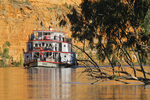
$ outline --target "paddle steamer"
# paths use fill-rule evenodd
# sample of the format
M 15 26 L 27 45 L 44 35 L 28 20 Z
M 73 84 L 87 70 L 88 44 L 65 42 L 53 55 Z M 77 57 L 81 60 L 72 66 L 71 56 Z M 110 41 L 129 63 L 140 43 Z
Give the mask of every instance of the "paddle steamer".
M 66 67 L 73 66 L 77 64 L 76 59 L 77 54 L 74 52 L 72 52 L 72 39 L 68 38 L 66 38 L 66 34 L 68 33 L 56 31 L 52 30 L 52 27 L 50 27 L 49 30 L 34 30 L 32 34 L 30 36 L 29 34 L 29 39 L 27 43 L 27 48 L 25 53 L 24 51 L 24 66 L 27 67 Z

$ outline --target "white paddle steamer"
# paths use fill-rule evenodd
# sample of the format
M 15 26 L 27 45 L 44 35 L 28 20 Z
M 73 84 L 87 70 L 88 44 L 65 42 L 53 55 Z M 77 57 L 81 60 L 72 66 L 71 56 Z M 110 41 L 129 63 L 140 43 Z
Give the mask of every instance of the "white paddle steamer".
M 27 49 L 25 53 L 24 51 L 24 66 L 27 67 L 66 67 L 73 66 L 77 64 L 76 59 L 76 53 L 74 52 L 72 52 L 72 39 L 70 39 L 65 37 L 67 33 L 63 32 L 55 31 L 52 30 L 52 28 L 51 26 L 49 30 L 34 30 L 32 34 L 30 36 L 29 34 L 29 39 L 27 43 Z

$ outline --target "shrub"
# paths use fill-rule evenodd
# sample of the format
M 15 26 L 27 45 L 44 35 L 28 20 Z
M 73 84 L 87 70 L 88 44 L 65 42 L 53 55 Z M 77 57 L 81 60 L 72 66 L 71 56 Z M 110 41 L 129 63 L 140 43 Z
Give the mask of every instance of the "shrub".
M 16 67 L 20 66 L 20 62 L 18 62 L 14 61 L 13 63 L 12 61 L 12 65 L 14 65 Z
M 3 52 L 2 52 L 0 47 L 0 57 L 1 58 L 0 65 L 1 66 L 3 67 L 8 66 L 8 62 L 7 61 L 11 59 L 11 56 L 9 54 L 9 47 L 11 46 L 10 42 L 6 41 L 4 45 L 3 43 Z

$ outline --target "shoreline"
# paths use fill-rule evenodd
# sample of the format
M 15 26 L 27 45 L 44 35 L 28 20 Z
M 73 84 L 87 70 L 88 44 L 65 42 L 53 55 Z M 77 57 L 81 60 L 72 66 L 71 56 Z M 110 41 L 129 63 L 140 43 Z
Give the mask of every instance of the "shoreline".
M 75 68 L 79 68 L 90 67 L 95 67 L 93 66 L 75 66 Z M 107 67 L 105 68 L 110 67 L 112 66 L 109 65 L 103 65 L 98 67 Z M 130 65 L 122 65 L 122 67 L 130 67 Z M 150 65 L 143 65 L 144 68 L 144 66 L 147 67 L 145 66 L 150 67 Z M 140 65 L 135 65 L 135 67 L 138 67 Z M 114 66 L 117 67 L 119 66 Z

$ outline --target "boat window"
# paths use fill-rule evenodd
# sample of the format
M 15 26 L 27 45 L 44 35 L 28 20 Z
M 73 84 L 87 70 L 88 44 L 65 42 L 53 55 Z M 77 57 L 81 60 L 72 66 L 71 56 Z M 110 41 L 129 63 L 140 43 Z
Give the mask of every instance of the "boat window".
M 41 47 L 41 44 L 39 44 L 39 47 Z
M 42 46 L 44 46 L 44 43 L 42 43 Z
M 48 52 L 51 54 L 49 54 L 51 57 L 52 53 L 53 52 Z
M 48 52 L 46 52 L 46 57 L 48 57 Z
M 51 44 L 50 42 L 49 46 L 53 45 Z
M 37 51 L 34 55 L 34 58 L 38 58 L 39 57 L 39 53 Z
M 39 52 L 36 53 L 39 58 L 40 53 L 39 55 Z
M 36 47 L 39 45 L 35 44 L 35 48 Z
M 65 42 L 64 37 L 63 38 L 63 42 Z
M 53 53 L 53 57 L 55 60 L 55 53 Z
M 55 51 L 57 51 L 57 44 L 55 44 Z
M 66 47 L 66 45 L 63 46 Z
M 30 60 L 29 59 L 29 56 L 26 56 L 26 61 Z
M 28 45 L 28 51 L 30 51 L 30 45 Z
M 50 57 L 52 57 L 52 53 L 50 52 L 48 52 L 48 57 L 52 58 Z
M 56 40 L 56 34 L 54 37 L 54 40 Z
M 59 54 L 55 53 L 55 58 L 57 58 L 57 55 Z
M 61 35 L 59 35 L 59 41 L 61 41 Z
M 36 58 L 37 58 L 36 52 L 33 57 Z

